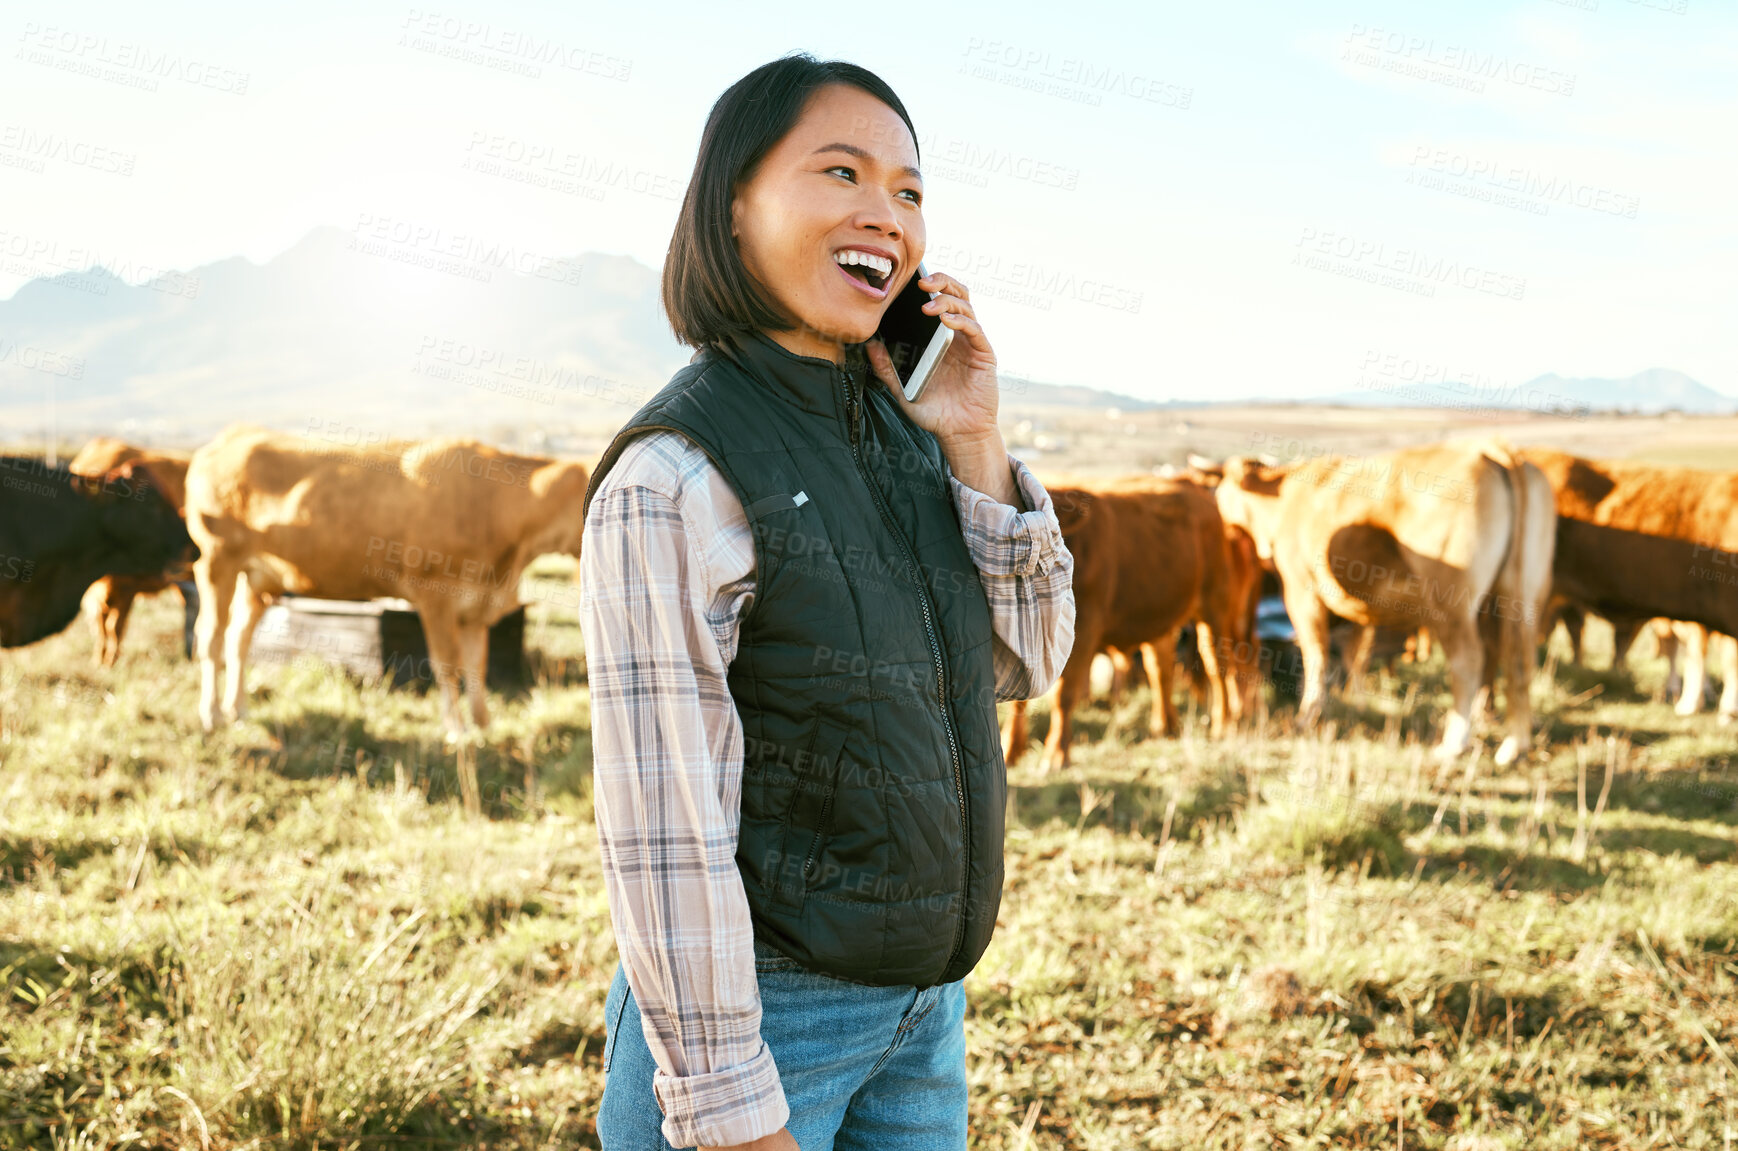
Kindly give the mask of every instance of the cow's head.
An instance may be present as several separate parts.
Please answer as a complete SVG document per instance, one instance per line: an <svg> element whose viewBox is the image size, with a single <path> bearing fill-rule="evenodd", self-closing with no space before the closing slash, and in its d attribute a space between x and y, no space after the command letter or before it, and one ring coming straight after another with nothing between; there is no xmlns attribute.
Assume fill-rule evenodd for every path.
<svg viewBox="0 0 1738 1151"><path fill-rule="evenodd" d="M97 482L101 488L92 494L99 507L106 548L100 562L106 575L180 575L199 553L188 533L181 510L171 504L153 482L149 469L131 462L105 473Z"/></svg>
<svg viewBox="0 0 1738 1151"><path fill-rule="evenodd" d="M1272 563L1274 540L1278 525L1278 498L1286 473L1285 468L1250 460L1244 457L1232 456L1224 462L1222 479L1215 490L1217 503L1223 520L1228 524L1243 529L1254 541L1258 555L1264 563Z"/></svg>
<svg viewBox="0 0 1738 1151"><path fill-rule="evenodd" d="M1192 452L1187 455L1187 470L1184 474L1195 482L1214 488L1224 479L1224 464L1207 457Z"/></svg>

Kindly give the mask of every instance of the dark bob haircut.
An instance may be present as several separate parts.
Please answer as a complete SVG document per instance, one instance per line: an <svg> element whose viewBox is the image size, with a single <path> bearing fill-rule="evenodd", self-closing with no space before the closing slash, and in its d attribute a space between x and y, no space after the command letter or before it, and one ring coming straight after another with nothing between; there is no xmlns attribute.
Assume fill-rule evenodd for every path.
<svg viewBox="0 0 1738 1151"><path fill-rule="evenodd" d="M806 54L793 54L760 66L727 89L711 109L668 252L662 276L662 302L678 341L695 348L716 346L727 336L761 330L790 330L796 322L782 312L747 271L731 231L732 205L737 187L752 177L760 161L793 128L811 94L829 84L847 84L865 91L893 109L910 129L915 147L916 131L902 102L882 79L861 66L841 61L819 61Z"/></svg>

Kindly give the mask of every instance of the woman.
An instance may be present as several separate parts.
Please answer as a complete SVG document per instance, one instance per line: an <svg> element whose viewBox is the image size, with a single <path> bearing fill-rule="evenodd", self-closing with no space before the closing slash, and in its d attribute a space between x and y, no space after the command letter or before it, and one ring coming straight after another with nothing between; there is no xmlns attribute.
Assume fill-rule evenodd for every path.
<svg viewBox="0 0 1738 1151"><path fill-rule="evenodd" d="M664 269L663 302L677 336L698 354L617 433L590 480L581 565L595 760L595 803L610 908L621 959L606 1002L605 1088L598 1123L604 1148L903 1149L965 1147L964 979L987 947L999 902L1006 784L995 702L1041 694L1057 676L1073 640L1072 564L1044 488L1007 452L997 429L995 357L961 283L937 273L919 285L942 294L924 306L957 334L921 401L907 403L875 331L885 306L914 274L926 246L915 133L900 100L878 77L857 66L796 55L760 67L730 88L712 108Z"/></svg>

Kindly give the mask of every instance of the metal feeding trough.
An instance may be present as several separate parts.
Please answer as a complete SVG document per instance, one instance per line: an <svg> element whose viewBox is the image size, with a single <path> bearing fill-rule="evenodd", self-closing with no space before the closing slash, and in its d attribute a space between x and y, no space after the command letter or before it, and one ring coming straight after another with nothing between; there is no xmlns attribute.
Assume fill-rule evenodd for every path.
<svg viewBox="0 0 1738 1151"><path fill-rule="evenodd" d="M266 609L256 630L250 650L250 664L284 663L309 654L371 682L385 676L393 686L419 681L432 686L435 677L419 615L405 599L381 598L368 601L344 601L286 594ZM521 606L498 621L489 631L486 683L490 689L502 690L525 686L528 677L524 649L525 607ZM187 604L184 639L190 652L199 603L196 588L189 583L183 589Z"/></svg>

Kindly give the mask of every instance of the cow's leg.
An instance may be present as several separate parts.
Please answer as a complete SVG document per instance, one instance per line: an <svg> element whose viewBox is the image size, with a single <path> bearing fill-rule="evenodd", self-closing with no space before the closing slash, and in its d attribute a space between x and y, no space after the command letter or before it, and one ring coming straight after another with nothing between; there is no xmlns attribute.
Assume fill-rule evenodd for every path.
<svg viewBox="0 0 1738 1151"><path fill-rule="evenodd" d="M1684 655L1681 692L1675 706L1675 713L1681 716L1693 715L1700 711L1705 688L1706 662L1709 634L1705 628L1695 623L1679 622L1670 626Z"/></svg>
<svg viewBox="0 0 1738 1151"><path fill-rule="evenodd" d="M1180 718L1174 703L1176 657L1175 652L1176 632L1174 631L1155 641L1141 645L1152 701L1149 723L1149 736L1158 738L1180 734L1181 728Z"/></svg>
<svg viewBox="0 0 1738 1151"><path fill-rule="evenodd" d="M1719 722L1723 724L1731 723L1738 715L1738 639L1730 635L1715 634L1712 641L1721 649L1723 682L1718 711Z"/></svg>
<svg viewBox="0 0 1738 1151"><path fill-rule="evenodd" d="M1349 702L1361 701L1365 692L1366 678L1377 635L1376 624L1367 624L1362 627L1346 661L1347 676L1343 696Z"/></svg>
<svg viewBox="0 0 1738 1151"><path fill-rule="evenodd" d="M1455 706L1446 720L1443 735L1436 752L1442 760L1458 758L1470 747L1473 714L1476 702L1485 682L1486 661L1484 641L1477 618L1449 617L1441 621L1438 637L1442 645L1450 677Z"/></svg>
<svg viewBox="0 0 1738 1151"><path fill-rule="evenodd" d="M218 679L224 668L224 639L228 628L231 603L240 572L238 567L225 561L221 554L203 554L195 564L194 572L199 599L199 608L196 625L196 645L201 667L200 719L204 730L211 733L219 724L218 695Z"/></svg>
<svg viewBox="0 0 1738 1151"><path fill-rule="evenodd" d="M1429 661L1432 654L1432 633L1428 627L1420 627L1415 636L1415 662L1421 664Z"/></svg>
<svg viewBox="0 0 1738 1151"><path fill-rule="evenodd" d="M238 721L244 715L246 706L246 673L252 638L265 609L265 602L246 574L242 573L237 579L225 643L225 658L227 665L226 691L223 703L223 713L230 722Z"/></svg>
<svg viewBox="0 0 1738 1151"><path fill-rule="evenodd" d="M1208 622L1202 621L1196 624L1197 645L1209 687L1210 738L1222 738L1224 734L1227 709L1225 668L1221 660L1219 637Z"/></svg>
<svg viewBox="0 0 1738 1151"><path fill-rule="evenodd" d="M1663 699L1670 701L1678 698L1682 690L1683 682L1679 664L1680 646L1679 637L1668 620L1656 619L1649 623L1648 631L1653 635L1656 647L1656 655L1667 662L1667 675L1661 690Z"/></svg>
<svg viewBox="0 0 1738 1151"><path fill-rule="evenodd" d="M1028 721L1027 717L1028 701L1021 699L1012 702L1009 719L1003 735L1003 753L1005 762L1011 763L1026 750L1029 740Z"/></svg>
<svg viewBox="0 0 1738 1151"><path fill-rule="evenodd" d="M451 613L421 606L420 613L431 663L441 698L443 723L448 743L455 743L462 739L465 729L459 706L459 690L461 678L462 656L457 622Z"/></svg>
<svg viewBox="0 0 1738 1151"><path fill-rule="evenodd" d="M103 620L104 642L102 654L103 667L112 667L116 664L135 597L131 590L115 588L110 591Z"/></svg>
<svg viewBox="0 0 1738 1151"><path fill-rule="evenodd" d="M109 602L111 580L107 577L95 581L85 592L81 600L81 609L89 618L93 635L93 661L100 667L111 667L113 662L107 659L110 609Z"/></svg>
<svg viewBox="0 0 1738 1151"><path fill-rule="evenodd" d="M1246 680L1242 652L1243 640L1228 636L1221 643L1220 653L1227 711L1227 721L1234 727L1241 723L1248 709L1245 704Z"/></svg>
<svg viewBox="0 0 1738 1151"><path fill-rule="evenodd" d="M1246 703L1247 681L1245 666L1246 642L1235 633L1228 633L1218 638L1217 650L1224 689L1227 722L1234 727L1240 724L1249 709Z"/></svg>
<svg viewBox="0 0 1738 1151"><path fill-rule="evenodd" d="M182 643L184 658L190 660L194 657L193 638L191 633L186 626L186 613L191 601L190 594L187 590L187 584L179 581L172 585L180 604L176 619L183 621L179 630L182 636Z"/></svg>
<svg viewBox="0 0 1738 1151"><path fill-rule="evenodd" d="M1074 710L1086 701L1090 686L1090 656L1077 666L1071 658L1052 692L1052 716L1041 758L1040 771L1044 773L1069 767L1072 736L1072 715Z"/></svg>
<svg viewBox="0 0 1738 1151"><path fill-rule="evenodd" d="M1046 773L1055 768L1067 768L1069 761L1069 750L1072 737L1072 712L1089 697L1093 659L1103 646L1099 620L1094 612L1077 616L1075 641L1052 692L1052 715L1040 761L1040 773Z"/></svg>
<svg viewBox="0 0 1738 1151"><path fill-rule="evenodd" d="M1104 649L1112 668L1112 674L1109 686L1107 703L1113 709L1120 706L1126 696L1132 665L1131 657L1127 651L1113 646Z"/></svg>
<svg viewBox="0 0 1738 1151"><path fill-rule="evenodd" d="M1326 607L1312 591L1286 597L1287 613L1292 623L1303 664L1303 682L1298 711L1299 729L1309 730L1319 721L1325 697L1330 615Z"/></svg>
<svg viewBox="0 0 1738 1151"><path fill-rule="evenodd" d="M1645 618L1633 617L1619 617L1611 619L1614 635L1614 646L1611 669L1616 670L1626 668L1628 654L1640 632L1648 622Z"/></svg>
<svg viewBox="0 0 1738 1151"><path fill-rule="evenodd" d="M1522 613L1518 619L1509 621L1513 626L1507 629L1508 641L1502 648L1503 667L1509 734L1499 746L1493 758L1496 766L1509 766L1532 748L1530 689L1536 654L1536 628L1519 598L1515 598L1500 610Z"/></svg>
<svg viewBox="0 0 1738 1151"><path fill-rule="evenodd" d="M488 641L488 628L480 623L460 624L457 635L466 694L470 709L470 718L479 730L486 729L489 723L486 680Z"/></svg>
<svg viewBox="0 0 1738 1151"><path fill-rule="evenodd" d="M1233 659L1231 685L1229 692L1233 721L1239 724L1257 719L1261 690L1260 645L1253 633L1237 642Z"/></svg>
<svg viewBox="0 0 1738 1151"><path fill-rule="evenodd" d="M1548 599L1544 620L1541 625L1541 631L1549 640L1559 622L1563 625L1571 650L1571 662L1577 664L1582 663L1583 635L1587 621L1587 613L1565 597L1553 596Z"/></svg>

